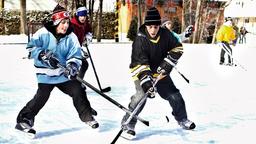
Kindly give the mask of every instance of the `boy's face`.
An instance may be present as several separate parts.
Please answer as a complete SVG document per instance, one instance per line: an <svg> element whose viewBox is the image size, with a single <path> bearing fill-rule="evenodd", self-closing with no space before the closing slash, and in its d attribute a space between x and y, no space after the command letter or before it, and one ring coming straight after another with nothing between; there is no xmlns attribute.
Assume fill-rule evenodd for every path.
<svg viewBox="0 0 256 144"><path fill-rule="evenodd" d="M86 16L78 16L78 20L82 23L85 23L86 19Z"/></svg>
<svg viewBox="0 0 256 144"><path fill-rule="evenodd" d="M63 19L59 24L56 29L56 33L59 34L65 34L66 33L69 26L69 19Z"/></svg>
<svg viewBox="0 0 256 144"><path fill-rule="evenodd" d="M160 26L158 25L146 25L146 28L151 38L155 38L159 30Z"/></svg>

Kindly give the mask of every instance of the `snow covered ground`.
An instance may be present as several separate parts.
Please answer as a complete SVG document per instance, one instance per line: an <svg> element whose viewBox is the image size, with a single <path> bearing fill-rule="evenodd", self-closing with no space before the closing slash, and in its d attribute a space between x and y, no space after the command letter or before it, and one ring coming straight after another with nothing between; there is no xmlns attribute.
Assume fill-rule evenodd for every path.
<svg viewBox="0 0 256 144"><path fill-rule="evenodd" d="M182 73L190 80L190 84L186 83L182 77L174 69L171 74L177 86L180 90L186 103L189 119L193 120L197 126L195 130L191 131L182 130L173 118L171 114L171 109L168 103L158 97L154 99L149 99L147 104L140 116L145 119L150 121L150 126L148 127L138 122L136 129L137 137L134 141L128 141L122 138L118 139L117 144L168 144L172 143L179 144L221 144L244 143L255 143L255 134L251 131L256 129L256 106L255 87L254 83L256 79L255 72L256 72L255 63L256 46L250 45L237 45L234 49L234 58L248 70L246 71L239 66L235 67L222 66L218 65L220 49L215 45L196 45L184 44L185 52L178 64L178 69ZM68 144L72 143L77 144L109 144L119 131L121 120L124 112L104 98L88 88L87 92L89 100L98 113L97 119L100 124L99 130L93 130L80 121L74 108L70 97L64 94L57 89L54 89L48 102L36 117L35 128L37 131L37 135L35 139L31 139L24 137L22 133L18 132L14 129L16 117L20 109L32 98L36 91L37 85L33 67L33 61L21 58L27 55L24 44L7 44L0 47L0 144ZM130 61L131 43L123 44L110 43L100 44L93 43L89 47L102 87L111 86L111 91L106 94L123 105L127 107L131 96L134 92L133 84L129 74L128 66ZM91 65L84 79L98 88L98 87ZM170 121L168 123L165 116L169 117Z"/></svg>

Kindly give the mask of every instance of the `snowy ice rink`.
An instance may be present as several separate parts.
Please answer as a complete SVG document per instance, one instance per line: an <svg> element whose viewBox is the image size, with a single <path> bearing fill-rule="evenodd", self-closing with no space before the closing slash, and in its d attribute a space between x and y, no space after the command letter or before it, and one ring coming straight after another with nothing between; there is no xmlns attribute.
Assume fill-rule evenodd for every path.
<svg viewBox="0 0 256 144"><path fill-rule="evenodd" d="M256 46L250 45L237 45L234 49L234 58L248 70L246 71L239 66L235 67L220 66L219 63L220 48L215 45L205 45L207 44L196 45L184 44L184 54L181 58L178 65L178 69L182 73L190 80L190 84L186 83L182 77L174 69L171 74L177 86L180 90L186 103L189 119L193 120L197 126L195 130L191 131L182 130L173 118L171 114L171 109L168 103L158 97L154 99L149 99L145 108L140 116L150 121L150 126L148 127L138 122L136 129L137 137L134 141L128 141L119 137L117 144L208 144L255 143L255 135L253 131L256 129L256 98L255 90L256 70L255 66L256 58ZM70 97L62 93L58 89L54 89L48 102L37 116L34 127L37 131L37 135L35 139L26 138L22 133L18 132L14 129L16 117L20 109L32 98L35 93L37 88L37 84L34 72L32 60L21 59L28 54L25 49L25 44L0 45L0 144L39 144L109 144L119 131L121 120L124 112L104 98L87 87L87 93L89 100L98 113L97 119L100 124L99 130L93 130L80 121L73 105ZM112 43L98 44L94 43L89 46L102 87L111 86L111 91L106 94L126 107L130 101L130 97L134 92L133 84L129 74L129 68L131 47L131 43L121 44ZM87 72L85 80L98 88L98 87L91 65ZM167 122L165 116L169 116L170 122Z"/></svg>

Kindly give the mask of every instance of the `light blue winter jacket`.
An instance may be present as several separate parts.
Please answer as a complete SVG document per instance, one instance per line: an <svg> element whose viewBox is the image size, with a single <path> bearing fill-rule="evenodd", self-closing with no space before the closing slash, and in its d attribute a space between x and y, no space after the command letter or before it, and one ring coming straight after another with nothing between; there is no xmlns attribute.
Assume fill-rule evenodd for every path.
<svg viewBox="0 0 256 144"><path fill-rule="evenodd" d="M30 53L29 58L34 59L34 64L38 83L55 84L62 83L68 81L69 79L65 77L63 73L63 69L61 68L54 69L50 67L45 63L38 59L39 55L39 53L43 50L47 49L51 51L58 59L63 67L67 65L67 63L72 62L76 63L80 68L81 64L81 60L82 58L81 47L77 38L75 34L72 32L67 35L63 37L58 41L57 40L53 34L44 27L40 29L33 35L33 37L27 46L27 51L28 49Z"/></svg>

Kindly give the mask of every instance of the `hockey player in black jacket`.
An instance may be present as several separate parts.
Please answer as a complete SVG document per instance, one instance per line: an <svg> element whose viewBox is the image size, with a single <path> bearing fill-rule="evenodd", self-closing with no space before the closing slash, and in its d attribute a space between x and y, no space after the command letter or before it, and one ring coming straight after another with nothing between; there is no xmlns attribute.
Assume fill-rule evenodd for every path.
<svg viewBox="0 0 256 144"><path fill-rule="evenodd" d="M184 100L183 99L181 94L174 84L170 76L170 73L175 65L177 64L178 60L183 54L183 48L177 37L176 37L168 30L160 27L161 23L161 18L159 13L155 7L148 9L145 19L144 23L139 29L139 31L132 45L132 51L130 68L134 81L136 90L136 94L131 97L131 101L129 104L129 108L132 112L143 97L146 92L151 92L148 96L150 99L155 97L154 93L155 89L153 85L155 77L161 73L165 76L155 86L159 94L163 99L167 100L172 108L172 114L180 126L185 129L190 130L195 128L196 126L193 122L188 119ZM129 116L127 113L122 120L122 126L123 130L122 136L128 139L131 139L135 137L135 131L134 129L137 121L134 117L127 125L124 125ZM145 104L143 104L137 113L138 114L141 112Z"/></svg>

